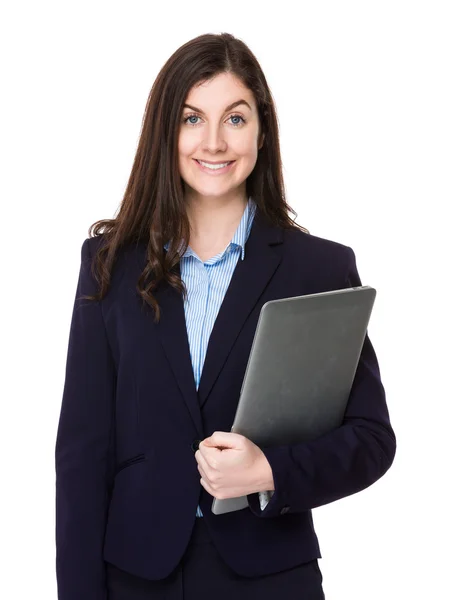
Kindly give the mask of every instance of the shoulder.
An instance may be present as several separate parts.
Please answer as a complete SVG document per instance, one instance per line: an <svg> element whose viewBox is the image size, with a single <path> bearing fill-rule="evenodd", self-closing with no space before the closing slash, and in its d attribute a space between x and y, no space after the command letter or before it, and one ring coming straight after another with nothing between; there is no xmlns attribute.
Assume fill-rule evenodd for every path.
<svg viewBox="0 0 450 600"><path fill-rule="evenodd" d="M342 242L318 236L305 232L300 229L290 229L284 231L284 241L287 253L318 260L322 259L336 261L343 261L347 262L353 253L352 248Z"/></svg>
<svg viewBox="0 0 450 600"><path fill-rule="evenodd" d="M81 247L81 257L82 261L91 261L94 257L96 253L101 246L105 239L103 233L93 237L88 237L83 240Z"/></svg>
<svg viewBox="0 0 450 600"><path fill-rule="evenodd" d="M339 289L345 287L352 273L356 271L355 255L352 248L341 241L333 240L301 231L301 229L285 230L283 255L283 261L291 273L301 273L304 279L313 282L314 286L325 289Z"/></svg>
<svg viewBox="0 0 450 600"><path fill-rule="evenodd" d="M81 247L81 261L83 273L88 274L90 278L94 278L99 282L101 274L105 272L105 265L109 265L108 261L105 262L106 254L103 258L103 266L100 268L96 260L97 253L107 241L107 238L102 232L94 236L85 238ZM109 284L108 289L117 285L121 280L128 268L134 267L135 254L133 254L134 245L129 246L121 247L116 251L111 264L107 267L109 274ZM132 262L129 262L129 257Z"/></svg>

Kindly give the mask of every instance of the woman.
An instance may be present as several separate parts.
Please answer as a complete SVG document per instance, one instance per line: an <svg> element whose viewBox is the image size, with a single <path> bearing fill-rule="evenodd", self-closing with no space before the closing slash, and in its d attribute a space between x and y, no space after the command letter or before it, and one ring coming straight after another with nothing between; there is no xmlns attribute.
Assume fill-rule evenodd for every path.
<svg viewBox="0 0 450 600"><path fill-rule="evenodd" d="M200 36L179 48L160 71L148 99L138 149L118 217L95 223L82 246L80 271L70 333L65 382L56 445L56 528L58 599L63 600L211 599L236 598L324 599L318 560L321 556L310 510L362 490L378 480L392 464L396 446L374 348L366 335L343 426L309 443L262 448L240 435L230 432L261 306L269 300L361 285L352 248L314 236L291 220L284 193L277 121L273 100L258 62L245 44L230 34ZM212 499L246 495L249 507L221 515L211 514Z"/></svg>

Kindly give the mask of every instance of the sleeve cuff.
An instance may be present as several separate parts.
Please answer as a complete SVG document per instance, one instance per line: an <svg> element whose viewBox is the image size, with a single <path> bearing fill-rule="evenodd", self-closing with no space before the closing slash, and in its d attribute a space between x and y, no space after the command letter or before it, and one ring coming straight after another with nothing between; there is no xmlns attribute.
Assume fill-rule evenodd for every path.
<svg viewBox="0 0 450 600"><path fill-rule="evenodd" d="M247 495L247 499L250 509L256 516L265 518L276 517L285 514L288 504L286 494L289 489L289 467L290 463L289 450L289 446L278 446L276 447L261 448L265 455L272 469L275 490L267 492L259 492Z"/></svg>
<svg viewBox="0 0 450 600"><path fill-rule="evenodd" d="M258 492L259 497L260 505L261 512L265 509L269 502L274 492L273 490L268 490L270 491Z"/></svg>

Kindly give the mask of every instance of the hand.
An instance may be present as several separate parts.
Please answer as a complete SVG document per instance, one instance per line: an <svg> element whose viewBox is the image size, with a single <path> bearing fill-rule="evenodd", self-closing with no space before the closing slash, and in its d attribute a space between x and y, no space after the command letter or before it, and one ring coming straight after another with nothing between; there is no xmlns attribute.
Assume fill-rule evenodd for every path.
<svg viewBox="0 0 450 600"><path fill-rule="evenodd" d="M200 482L207 492L217 499L234 498L261 491L274 490L274 485L271 468L262 450L250 440L244 436L236 433L216 431L212 436L203 440L195 454L201 478Z"/></svg>

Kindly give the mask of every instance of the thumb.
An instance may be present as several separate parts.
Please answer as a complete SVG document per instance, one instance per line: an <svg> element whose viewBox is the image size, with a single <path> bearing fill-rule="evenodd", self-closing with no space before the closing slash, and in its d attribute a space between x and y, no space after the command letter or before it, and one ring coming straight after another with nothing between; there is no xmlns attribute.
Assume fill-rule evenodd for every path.
<svg viewBox="0 0 450 600"><path fill-rule="evenodd" d="M212 434L214 435L204 439L203 442L206 446L219 447L232 448L236 446L236 441L234 438L235 434L228 432L217 431Z"/></svg>

